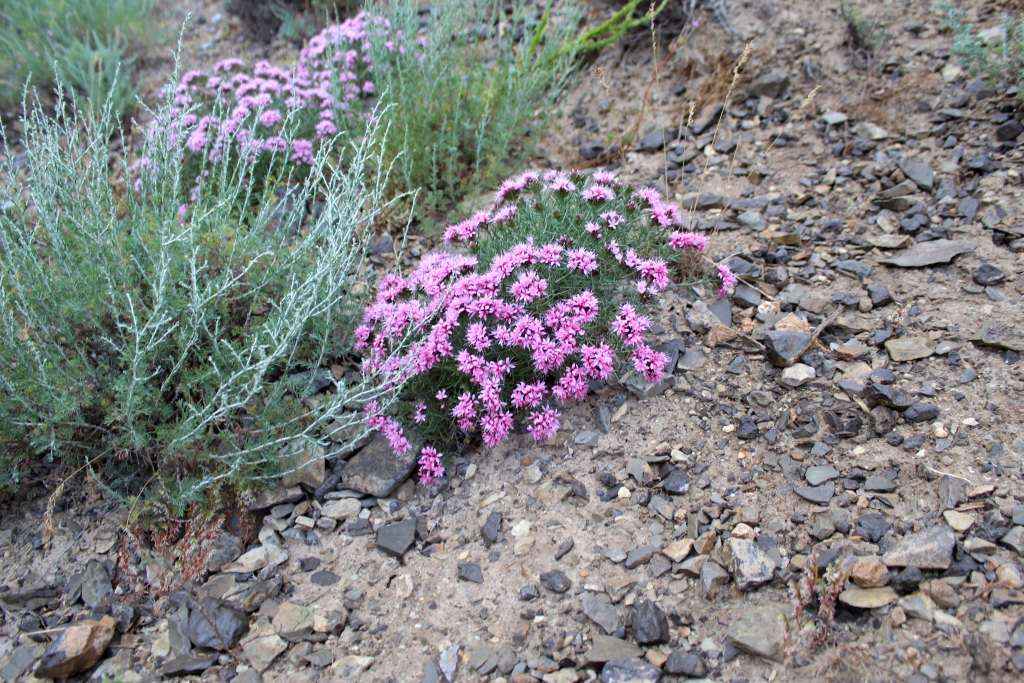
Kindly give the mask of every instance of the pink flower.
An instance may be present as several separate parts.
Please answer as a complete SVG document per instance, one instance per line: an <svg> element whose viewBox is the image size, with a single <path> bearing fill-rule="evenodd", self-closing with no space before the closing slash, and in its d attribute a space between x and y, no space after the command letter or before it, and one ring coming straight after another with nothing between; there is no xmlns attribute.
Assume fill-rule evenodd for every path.
<svg viewBox="0 0 1024 683"><path fill-rule="evenodd" d="M518 300L525 303L528 303L544 295L547 290L547 281L542 278L533 271L528 271L519 275L517 282L510 287L509 291Z"/></svg>
<svg viewBox="0 0 1024 683"><path fill-rule="evenodd" d="M600 215L603 220L605 221L609 228L614 229L618 227L623 222L623 218L616 211L612 210L611 211L605 212Z"/></svg>
<svg viewBox="0 0 1024 683"><path fill-rule="evenodd" d="M642 188L636 191L635 196L640 200L648 205L648 206L653 207L661 203L660 193L653 188L646 187L648 188Z"/></svg>
<svg viewBox="0 0 1024 683"><path fill-rule="evenodd" d="M207 142L207 137L205 131L201 129L196 129L191 134L187 143L190 150L195 153L200 153L205 149Z"/></svg>
<svg viewBox="0 0 1024 683"><path fill-rule="evenodd" d="M609 241L605 247L606 250L610 252L617 262L622 263L623 257L620 249L616 240L613 239Z"/></svg>
<svg viewBox="0 0 1024 683"><path fill-rule="evenodd" d="M516 206L512 204L507 204L492 215L488 222L492 225L499 225L505 223L510 222L515 215L517 210Z"/></svg>
<svg viewBox="0 0 1024 683"><path fill-rule="evenodd" d="M424 402L421 401L416 404L416 411L414 417L414 421L417 423L422 423L426 421L425 410L426 410L426 406Z"/></svg>
<svg viewBox="0 0 1024 683"><path fill-rule="evenodd" d="M579 270L585 274L589 274L598 268L596 256L593 252L585 249L578 249L567 251L567 267L571 270Z"/></svg>
<svg viewBox="0 0 1024 683"><path fill-rule="evenodd" d="M655 351L645 344L640 344L634 348L633 355L633 361L635 369L643 376L645 380L651 383L661 382L668 359L665 354Z"/></svg>
<svg viewBox="0 0 1024 683"><path fill-rule="evenodd" d="M556 266L561 262L562 246L552 243L543 246L538 252L537 256L539 261L550 266Z"/></svg>
<svg viewBox="0 0 1024 683"><path fill-rule="evenodd" d="M536 407L544 399L547 394L547 389L544 381L540 381L530 384L523 382L519 382L513 391L511 397L512 406L518 409L529 407Z"/></svg>
<svg viewBox="0 0 1024 683"><path fill-rule="evenodd" d="M496 413L489 413L480 419L482 435L484 443L490 447L494 447L501 443L508 435L511 431L513 423L513 417L510 412L504 411Z"/></svg>
<svg viewBox="0 0 1024 683"><path fill-rule="evenodd" d="M531 412L529 416L530 424L528 430L538 442L543 442L550 438L558 431L559 425L560 413L549 406L544 406L541 410Z"/></svg>
<svg viewBox="0 0 1024 683"><path fill-rule="evenodd" d="M478 351L482 351L490 346L491 342L485 327L481 322L475 322L470 325L467 331L467 342Z"/></svg>
<svg viewBox="0 0 1024 683"><path fill-rule="evenodd" d="M601 234L602 226L595 222L587 222L584 227L587 232L596 238L600 238Z"/></svg>
<svg viewBox="0 0 1024 683"><path fill-rule="evenodd" d="M442 461L442 454L438 452L434 447L423 447L418 461L419 467L419 478L421 485L428 486L434 483L444 474L445 470Z"/></svg>
<svg viewBox="0 0 1024 683"><path fill-rule="evenodd" d="M631 304L625 303L620 308L619 314L613 322L612 326L614 331L627 346L635 347L644 344L644 334L650 326L649 318L638 315Z"/></svg>
<svg viewBox="0 0 1024 683"><path fill-rule="evenodd" d="M313 153L313 146L312 142L306 139L297 139L292 142L292 154L290 159L299 163L304 163L308 165L312 165L316 162Z"/></svg>
<svg viewBox="0 0 1024 683"><path fill-rule="evenodd" d="M737 279L727 264L718 264L717 269L718 275L721 282L721 286L717 292L718 297L721 298L727 295L729 289L733 288L737 283Z"/></svg>
<svg viewBox="0 0 1024 683"><path fill-rule="evenodd" d="M453 417L457 418L459 428L465 432L469 432L473 429L477 415L477 401L470 392L466 392L460 395L457 405L452 409L451 413Z"/></svg>
<svg viewBox="0 0 1024 683"><path fill-rule="evenodd" d="M316 126L316 131L317 137L323 138L333 135L337 132L337 128L332 121L323 118Z"/></svg>
<svg viewBox="0 0 1024 683"><path fill-rule="evenodd" d="M586 189L581 195L583 199L592 202L609 201L614 199L614 190L603 185L595 184Z"/></svg>
<svg viewBox="0 0 1024 683"><path fill-rule="evenodd" d="M259 117L259 122L266 127L271 127L282 121L282 115L277 109L270 109L261 113Z"/></svg>
<svg viewBox="0 0 1024 683"><path fill-rule="evenodd" d="M574 364L567 369L565 373L559 381L552 389L552 394L564 401L580 401L586 398L588 390L587 374L585 370L579 366Z"/></svg>
<svg viewBox="0 0 1024 683"><path fill-rule="evenodd" d="M604 341L598 346L594 346L586 345L580 348L581 357L584 367L592 379L607 379L612 373L614 369L614 352Z"/></svg>
<svg viewBox="0 0 1024 683"><path fill-rule="evenodd" d="M651 207L650 212L652 219L657 223L666 227L679 224L681 221L679 209L677 205L659 202Z"/></svg>
<svg viewBox="0 0 1024 683"><path fill-rule="evenodd" d="M544 180L548 183L545 189L550 192L559 193L567 193L576 189L575 184L570 181L568 177L563 173L555 171L550 171L544 175Z"/></svg>
<svg viewBox="0 0 1024 683"><path fill-rule="evenodd" d="M670 239L670 243L673 249L688 250L693 250L702 253L707 252L708 243L708 239L706 235L700 233L690 232L682 232L676 231L671 234Z"/></svg>
<svg viewBox="0 0 1024 683"><path fill-rule="evenodd" d="M596 171L591 177L593 182L605 185L613 186L617 186L620 184L617 178L611 173L607 171Z"/></svg>

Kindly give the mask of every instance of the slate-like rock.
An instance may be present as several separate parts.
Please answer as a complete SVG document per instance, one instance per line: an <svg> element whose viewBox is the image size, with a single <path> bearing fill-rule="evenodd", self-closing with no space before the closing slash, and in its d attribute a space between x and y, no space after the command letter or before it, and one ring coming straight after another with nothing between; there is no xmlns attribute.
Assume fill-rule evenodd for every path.
<svg viewBox="0 0 1024 683"><path fill-rule="evenodd" d="M778 367L788 367L796 363L812 341L812 334L808 332L796 332L772 330L765 335L763 342L765 347L766 354L771 362Z"/></svg>
<svg viewBox="0 0 1024 683"><path fill-rule="evenodd" d="M600 676L601 683L658 683L661 679L661 670L646 660L637 658L612 659L605 663Z"/></svg>
<svg viewBox="0 0 1024 683"><path fill-rule="evenodd" d="M972 251L977 247L973 243L963 240L951 240L941 239L919 243L899 256L891 258L882 259L878 262L905 268L915 268L947 263L960 254Z"/></svg>
<svg viewBox="0 0 1024 683"><path fill-rule="evenodd" d="M401 560L406 552L415 542L416 525L414 520L407 520L382 527L378 532L376 544L379 549L388 554Z"/></svg>
<svg viewBox="0 0 1024 683"><path fill-rule="evenodd" d="M716 562L709 560L705 560L701 566L700 571L699 578L702 595L707 599L713 599L717 594L720 588L728 584L730 580L730 575L727 570Z"/></svg>
<svg viewBox="0 0 1024 683"><path fill-rule="evenodd" d="M906 338L891 339L887 340L884 345L891 359L895 362L905 362L930 357L933 353L938 343L925 337L904 337Z"/></svg>
<svg viewBox="0 0 1024 683"><path fill-rule="evenodd" d="M922 190L928 192L932 191L934 184L934 172L930 165L925 162L914 159L904 159L900 161L899 166L906 176L912 181Z"/></svg>
<svg viewBox="0 0 1024 683"><path fill-rule="evenodd" d="M660 607L651 600L643 600L637 607L632 620L632 628L633 634L639 644L644 645L649 645L668 642L670 635L667 617Z"/></svg>
<svg viewBox="0 0 1024 683"><path fill-rule="evenodd" d="M998 268L989 263L985 262L974 268L972 272L972 279L978 284L982 286L994 286L1002 284L1006 281L1006 275Z"/></svg>
<svg viewBox="0 0 1024 683"><path fill-rule="evenodd" d="M690 476L686 471L679 469L673 469L666 477L663 481L663 489L671 494L678 495L685 494L689 489L691 485L691 480Z"/></svg>
<svg viewBox="0 0 1024 683"><path fill-rule="evenodd" d="M551 591L557 593L562 594L568 591L572 587L572 582L566 574L560 570L555 570L543 573L539 577L541 585Z"/></svg>
<svg viewBox="0 0 1024 683"><path fill-rule="evenodd" d="M81 587L81 595L83 603L92 608L104 603L113 591L111 581L106 569L98 560L90 560L86 567Z"/></svg>
<svg viewBox="0 0 1024 683"><path fill-rule="evenodd" d="M666 128L654 131L645 135L640 139L638 147L640 152L652 152L661 150L666 144L679 138L679 132L678 128Z"/></svg>
<svg viewBox="0 0 1024 683"><path fill-rule="evenodd" d="M582 599L582 606L584 614L598 625L608 634L612 634L622 626L622 621L617 609L613 606L607 596L600 594L586 592Z"/></svg>
<svg viewBox="0 0 1024 683"><path fill-rule="evenodd" d="M172 677L194 675L199 675L217 663L218 655L214 654L196 656L190 655L184 655L173 658L162 665L158 670L160 675L166 677Z"/></svg>
<svg viewBox="0 0 1024 683"><path fill-rule="evenodd" d="M795 487L794 492L803 499L821 506L827 506L834 495L835 491L835 487L834 483L830 481L820 486L812 487L808 486L804 487Z"/></svg>
<svg viewBox="0 0 1024 683"><path fill-rule="evenodd" d="M750 97L754 99L762 97L776 98L783 94L789 86L790 82L788 75L780 72L773 71L756 79L745 87Z"/></svg>
<svg viewBox="0 0 1024 683"><path fill-rule="evenodd" d="M826 482L839 477L840 473L830 464L825 466L814 466L808 467L805 473L805 478L812 487L821 485Z"/></svg>
<svg viewBox="0 0 1024 683"><path fill-rule="evenodd" d="M1024 353L1024 331L1019 330L1012 326L991 320L985 322L979 330L970 339L974 344L1014 351L1018 353Z"/></svg>
<svg viewBox="0 0 1024 683"><path fill-rule="evenodd" d="M610 660L639 657L643 656L643 650L634 644L624 640L603 634L593 634L591 648L584 656L588 663L604 663Z"/></svg>
<svg viewBox="0 0 1024 683"><path fill-rule="evenodd" d="M904 419L909 423L917 423L930 421L938 418L939 414L939 409L934 405L930 403L919 401L908 408L903 414Z"/></svg>
<svg viewBox="0 0 1024 683"><path fill-rule="evenodd" d="M727 641L744 652L767 659L781 662L783 658L783 649L785 637L785 613L782 605L768 605L750 608L729 630L726 635Z"/></svg>
<svg viewBox="0 0 1024 683"><path fill-rule="evenodd" d="M970 483L967 479L954 475L946 473L939 477L937 489L941 510L947 510L955 508L967 501L968 497L967 495Z"/></svg>
<svg viewBox="0 0 1024 683"><path fill-rule="evenodd" d="M248 630L248 619L245 613L212 597L205 597L196 608L191 610L189 617L189 638L194 646L222 650L228 650L235 646Z"/></svg>
<svg viewBox="0 0 1024 683"><path fill-rule="evenodd" d="M497 540L502 520L502 514L498 511L492 511L489 515L482 528L481 533L485 546L489 547Z"/></svg>
<svg viewBox="0 0 1024 683"><path fill-rule="evenodd" d="M896 601L897 597L896 591L889 587L861 588L857 586L850 585L839 595L839 601L848 606L860 609L872 609L885 606Z"/></svg>
<svg viewBox="0 0 1024 683"><path fill-rule="evenodd" d="M882 562L889 567L905 567L912 566L924 570L946 570L952 561L952 553L956 541L954 533L947 525L939 524L915 533L909 534L897 542L882 558Z"/></svg>
<svg viewBox="0 0 1024 683"><path fill-rule="evenodd" d="M738 589L745 591L773 580L776 564L766 552L752 540L733 537L724 542L723 557L735 583Z"/></svg>
<svg viewBox="0 0 1024 683"><path fill-rule="evenodd" d="M676 676L680 676L688 678L702 678L706 675L707 669L704 663L699 657L694 654L679 650L673 650L664 666L665 672Z"/></svg>
<svg viewBox="0 0 1024 683"><path fill-rule="evenodd" d="M387 497L411 475L417 464L418 448L413 447L404 455L396 456L385 436L379 435L350 459L342 472L342 481L345 487L379 498Z"/></svg>
<svg viewBox="0 0 1024 683"><path fill-rule="evenodd" d="M484 582L482 570L479 564L468 562L463 562L458 564L458 579L479 584Z"/></svg>
<svg viewBox="0 0 1024 683"><path fill-rule="evenodd" d="M915 403L915 399L905 393L887 385L876 382L872 382L865 389L862 397L869 409L878 406L883 406L893 408L897 410L905 410Z"/></svg>

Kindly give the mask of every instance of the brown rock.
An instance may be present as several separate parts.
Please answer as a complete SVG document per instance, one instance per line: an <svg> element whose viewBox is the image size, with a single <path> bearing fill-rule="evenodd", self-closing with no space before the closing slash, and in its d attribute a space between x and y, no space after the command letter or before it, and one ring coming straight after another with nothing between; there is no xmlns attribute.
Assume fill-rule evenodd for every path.
<svg viewBox="0 0 1024 683"><path fill-rule="evenodd" d="M922 592L926 593L938 607L945 609L951 609L957 607L960 603L960 598L956 591L947 583L941 580L935 579L922 586Z"/></svg>
<svg viewBox="0 0 1024 683"><path fill-rule="evenodd" d="M690 539L680 539L672 543L663 549L662 553L674 562L679 562L685 559L694 547L694 542Z"/></svg>
<svg viewBox="0 0 1024 683"><path fill-rule="evenodd" d="M878 560L870 559L862 559L856 562L852 571L852 577L856 584L863 588L875 588L884 586L888 584L891 578L888 568Z"/></svg>
<svg viewBox="0 0 1024 683"><path fill-rule="evenodd" d="M701 555L707 555L712 551L715 545L717 538L716 532L712 530L698 537L694 542L694 549Z"/></svg>
<svg viewBox="0 0 1024 683"><path fill-rule="evenodd" d="M74 624L62 632L56 641L50 644L35 670L36 678L66 678L86 670L95 665L106 650L113 636L117 623L111 616L107 615L100 620L85 620Z"/></svg>

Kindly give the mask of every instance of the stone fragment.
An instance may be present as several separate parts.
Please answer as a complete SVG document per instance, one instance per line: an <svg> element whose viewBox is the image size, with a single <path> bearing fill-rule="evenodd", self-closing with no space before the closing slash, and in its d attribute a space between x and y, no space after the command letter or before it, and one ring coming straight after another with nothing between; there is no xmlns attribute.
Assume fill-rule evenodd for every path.
<svg viewBox="0 0 1024 683"><path fill-rule="evenodd" d="M778 367L788 367L796 363L810 344L813 338L811 332L794 332L779 330L770 330L765 336L763 341L766 354L770 361Z"/></svg>
<svg viewBox="0 0 1024 683"><path fill-rule="evenodd" d="M197 607L190 612L188 625L190 641L197 647L208 648L219 650L228 650L235 646L248 629L248 619L245 613L212 597L207 597L202 599Z"/></svg>
<svg viewBox="0 0 1024 683"><path fill-rule="evenodd" d="M269 561L269 554L266 546L258 546L240 556L233 562L222 567L220 572L242 574L255 572L267 566Z"/></svg>
<svg viewBox="0 0 1024 683"><path fill-rule="evenodd" d="M673 469L666 477L663 481L663 489L671 494L678 495L684 494L689 490L691 483L690 475L686 471L679 469Z"/></svg>
<svg viewBox="0 0 1024 683"><path fill-rule="evenodd" d="M458 564L458 578L461 580L481 584L484 582L482 570L479 564L468 562L463 562Z"/></svg>
<svg viewBox="0 0 1024 683"><path fill-rule="evenodd" d="M884 564L877 560L873 559L862 559L857 561L853 567L851 576L855 583L862 588L877 588L885 586L890 582L891 577L888 569Z"/></svg>
<svg viewBox="0 0 1024 683"><path fill-rule="evenodd" d="M295 643L301 642L314 632L314 608L302 606L286 601L280 604L277 612L272 621L276 634L287 641Z"/></svg>
<svg viewBox="0 0 1024 683"><path fill-rule="evenodd" d="M976 267L972 271L972 279L978 284L982 286L996 286L1002 284L1006 281L1006 275L998 268L987 262L985 262Z"/></svg>
<svg viewBox="0 0 1024 683"><path fill-rule="evenodd" d="M644 600L638 604L631 624L633 634L639 644L644 645L649 645L668 642L670 635L667 617L661 608L651 600Z"/></svg>
<svg viewBox="0 0 1024 683"><path fill-rule="evenodd" d="M949 526L956 532L962 533L968 530L976 521L973 516L953 510L944 510L943 516Z"/></svg>
<svg viewBox="0 0 1024 683"><path fill-rule="evenodd" d="M396 456L386 437L379 435L350 459L342 472L342 481L346 487L365 494L379 498L386 498L411 475L416 466L419 448L412 447L405 455Z"/></svg>
<svg viewBox="0 0 1024 683"><path fill-rule="evenodd" d="M84 671L95 665L106 650L114 634L116 622L111 616L105 615L99 621L90 619L77 622L62 631L58 637L47 647L34 672L36 679L67 678Z"/></svg>
<svg viewBox="0 0 1024 683"><path fill-rule="evenodd" d="M207 570L211 572L218 572L227 564L236 560L240 555L242 551L242 547L241 540L233 534L222 532L215 538L213 548L207 559Z"/></svg>
<svg viewBox="0 0 1024 683"><path fill-rule="evenodd" d="M442 651L438 663L442 674L447 682L451 683L455 680L455 676L459 659L458 654L460 646L456 644L449 647Z"/></svg>
<svg viewBox="0 0 1024 683"><path fill-rule="evenodd" d="M780 383L788 387L793 388L800 387L816 377L815 369L803 363L796 363L783 369L779 379Z"/></svg>
<svg viewBox="0 0 1024 683"><path fill-rule="evenodd" d="M707 669L704 663L697 655L680 650L674 650L670 655L664 666L664 671L672 675L688 678L702 678L707 674Z"/></svg>
<svg viewBox="0 0 1024 683"><path fill-rule="evenodd" d="M699 578L702 595L709 600L713 599L717 594L719 589L729 583L730 575L727 570L716 562L709 560L703 562L700 568Z"/></svg>
<svg viewBox="0 0 1024 683"><path fill-rule="evenodd" d="M326 475L325 452L320 445L310 445L299 438L282 448L280 469L284 472L281 478L282 485L288 487L302 485L311 490L317 489L324 481Z"/></svg>
<svg viewBox="0 0 1024 683"><path fill-rule="evenodd" d="M855 586L849 586L839 596L839 601L851 607L862 609L872 609L885 606L896 601L897 595L895 591L889 587L863 588Z"/></svg>
<svg viewBox="0 0 1024 683"><path fill-rule="evenodd" d="M84 604L92 608L104 603L113 591L110 578L105 567L96 560L90 560L86 567L81 587L81 597Z"/></svg>
<svg viewBox="0 0 1024 683"><path fill-rule="evenodd" d="M788 75L780 72L773 71L756 79L746 86L747 92L752 99L756 99L762 97L768 97L774 99L782 95L789 86L790 82Z"/></svg>
<svg viewBox="0 0 1024 683"><path fill-rule="evenodd" d="M941 510L948 510L957 507L966 502L968 498L967 493L970 483L967 479L947 473L943 473L939 478L938 483L938 494Z"/></svg>
<svg viewBox="0 0 1024 683"><path fill-rule="evenodd" d="M502 519L502 514L498 511L492 511L488 516L482 528L481 533L485 546L489 547L496 542L499 532Z"/></svg>
<svg viewBox="0 0 1024 683"><path fill-rule="evenodd" d="M906 337L908 338L891 339L885 342L884 345L892 361L897 362L906 362L928 357L933 354L937 343L925 337Z"/></svg>
<svg viewBox="0 0 1024 683"><path fill-rule="evenodd" d="M978 332L969 339L977 345L1015 351L1019 353L1024 353L1024 332L1004 323L989 320L982 325Z"/></svg>
<svg viewBox="0 0 1024 683"><path fill-rule="evenodd" d="M909 423L917 423L930 421L939 417L939 409L934 405L930 403L919 401L908 408L903 415L904 419Z"/></svg>
<svg viewBox="0 0 1024 683"><path fill-rule="evenodd" d="M753 540L741 538L731 537L724 543L723 556L727 567L738 589L745 591L770 581L774 576L776 565L769 555L757 544Z"/></svg>
<svg viewBox="0 0 1024 683"><path fill-rule="evenodd" d="M610 660L639 657L643 655L643 650L630 642L610 636L601 634L593 634L591 648L584 656L588 663L604 663Z"/></svg>
<svg viewBox="0 0 1024 683"><path fill-rule="evenodd" d="M621 619L617 610L612 604L607 596L588 592L582 597L582 606L584 614L604 630L608 634L612 634L622 626Z"/></svg>
<svg viewBox="0 0 1024 683"><path fill-rule="evenodd" d="M930 165L925 162L914 159L904 159L899 162L899 167L909 179L915 183L920 189L928 192L932 191L934 183L934 172Z"/></svg>
<svg viewBox="0 0 1024 683"><path fill-rule="evenodd" d="M783 661L783 649L785 638L785 608L780 605L769 604L764 606L749 608L746 612L729 630L726 635L727 642L747 653L763 658L779 662Z"/></svg>
<svg viewBox="0 0 1024 683"><path fill-rule="evenodd" d="M685 538L677 540L663 548L661 552L673 562L680 562L686 558L692 550L694 544L692 539Z"/></svg>
<svg viewBox="0 0 1024 683"><path fill-rule="evenodd" d="M833 482L828 482L822 485L813 487L809 486L794 487L794 492L803 499L818 505L827 506L835 492L835 486Z"/></svg>
<svg viewBox="0 0 1024 683"><path fill-rule="evenodd" d="M661 670L646 660L636 658L611 659L603 665L600 678L601 683L658 683L661 679Z"/></svg>
<svg viewBox="0 0 1024 683"><path fill-rule="evenodd" d="M889 567L916 567L923 570L946 570L952 561L952 552L956 541L952 530L947 526L940 524L927 528L920 532L909 534L898 541L895 546L883 555L882 562Z"/></svg>
<svg viewBox="0 0 1024 683"><path fill-rule="evenodd" d="M378 548L387 554L402 560L405 553L415 542L416 524L414 520L407 520L382 527L378 532L376 543Z"/></svg>
<svg viewBox="0 0 1024 683"><path fill-rule="evenodd" d="M919 243L899 256L892 258L880 259L879 263L887 264L907 268L915 268L947 263L960 254L973 251L977 246L964 240L951 240L941 239Z"/></svg>
<svg viewBox="0 0 1024 683"><path fill-rule="evenodd" d="M562 594L568 591L571 587L572 583L568 576L562 570L555 570L543 573L539 577L541 585L551 591L557 593Z"/></svg>
<svg viewBox="0 0 1024 683"><path fill-rule="evenodd" d="M805 478L811 486L818 486L828 481L838 478L840 474L832 465L825 466L814 466L808 467L805 473Z"/></svg>
<svg viewBox="0 0 1024 683"><path fill-rule="evenodd" d="M1001 537L999 541L1001 544L1014 550L1020 555L1024 555L1024 526L1013 526L1011 530Z"/></svg>

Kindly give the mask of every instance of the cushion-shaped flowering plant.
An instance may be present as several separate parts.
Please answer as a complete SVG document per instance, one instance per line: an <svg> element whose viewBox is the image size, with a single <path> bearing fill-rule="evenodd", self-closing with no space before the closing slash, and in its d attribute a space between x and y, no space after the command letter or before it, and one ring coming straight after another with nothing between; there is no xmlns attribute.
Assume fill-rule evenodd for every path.
<svg viewBox="0 0 1024 683"><path fill-rule="evenodd" d="M365 407L368 426L383 433L399 455L413 448L405 430L413 429L423 446L419 456L419 481L428 485L444 474L443 451L459 437L478 432L489 447L507 439L517 419L541 443L557 432L563 405L584 400L591 380L604 380L622 371L636 372L652 384L661 380L668 359L644 340L651 321L643 314L648 303L668 286L672 274L687 284L710 283L723 295L736 281L726 265L716 265L705 256L707 236L681 230L678 206L663 201L656 190L621 185L611 173L528 173L506 181L497 192L493 207L445 230L452 251L428 254L408 277L391 274L382 279L355 335L357 348L364 354L363 373L402 393L404 410L386 415L375 401Z"/></svg>

